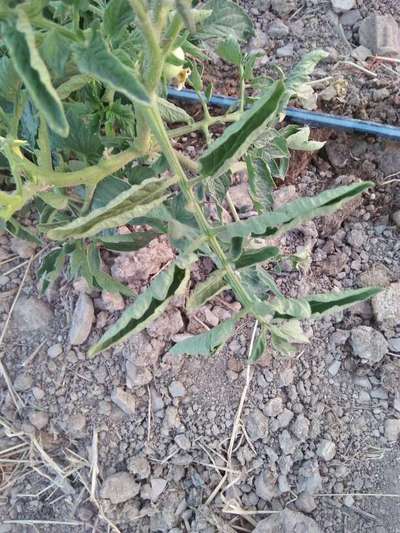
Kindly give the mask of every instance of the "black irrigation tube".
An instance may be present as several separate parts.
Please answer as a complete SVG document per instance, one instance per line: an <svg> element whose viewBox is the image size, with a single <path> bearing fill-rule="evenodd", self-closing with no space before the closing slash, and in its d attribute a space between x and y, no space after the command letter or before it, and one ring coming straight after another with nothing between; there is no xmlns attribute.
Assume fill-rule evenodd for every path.
<svg viewBox="0 0 400 533"><path fill-rule="evenodd" d="M400 127L391 126L374 122L355 119L304 110L288 107L285 112L286 117L289 121L305 125L322 128L324 127L381 137L397 141L400 141ZM168 91L168 97L192 103L199 102L199 97L195 91L187 89L179 90L169 86ZM237 105L237 99L220 95L213 95L209 102L213 106L228 108Z"/></svg>

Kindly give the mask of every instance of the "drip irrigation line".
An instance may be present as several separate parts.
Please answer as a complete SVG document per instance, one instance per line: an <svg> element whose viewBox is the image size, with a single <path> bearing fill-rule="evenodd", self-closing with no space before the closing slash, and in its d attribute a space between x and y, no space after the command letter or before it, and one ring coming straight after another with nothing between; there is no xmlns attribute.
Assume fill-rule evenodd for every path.
<svg viewBox="0 0 400 533"><path fill-rule="evenodd" d="M397 127L384 124L339 116L288 107L285 111L286 119L292 122L313 127L326 128L324 127L340 130L386 138L391 140L400 141L400 127ZM180 91L172 87L168 87L168 97L188 102L197 103L201 100L196 92L188 89L184 89ZM233 97L229 97L220 95L213 95L209 101L209 105L227 108L237 105L238 99Z"/></svg>

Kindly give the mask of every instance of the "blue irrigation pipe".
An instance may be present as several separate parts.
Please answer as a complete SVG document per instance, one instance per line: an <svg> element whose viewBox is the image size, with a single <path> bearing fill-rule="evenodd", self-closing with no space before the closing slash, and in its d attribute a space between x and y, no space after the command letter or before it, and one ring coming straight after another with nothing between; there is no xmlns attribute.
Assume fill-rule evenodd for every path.
<svg viewBox="0 0 400 533"><path fill-rule="evenodd" d="M292 122L310 126L323 128L324 127L387 138L396 141L400 141L400 128L374 122L361 120L302 110L296 108L288 107L285 112L286 118ZM196 103L200 100L195 91L187 89L179 90L169 86L168 91L168 97L188 102ZM219 95L213 95L209 103L214 106L228 108L233 106L238 103L236 98Z"/></svg>

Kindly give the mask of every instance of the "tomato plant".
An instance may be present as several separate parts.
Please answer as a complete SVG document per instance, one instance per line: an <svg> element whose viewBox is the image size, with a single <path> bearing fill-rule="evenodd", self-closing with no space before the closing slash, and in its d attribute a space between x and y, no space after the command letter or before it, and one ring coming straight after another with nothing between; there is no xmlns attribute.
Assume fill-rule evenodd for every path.
<svg viewBox="0 0 400 533"><path fill-rule="evenodd" d="M317 62L327 55L321 50L310 51L286 77L278 68L275 79L254 76L257 54L245 53L242 46L253 32L249 17L231 0L210 0L199 9L187 0L77 0L16 2L12 0L3 2L0 11L2 51L0 62L0 124L2 163L0 213L3 227L20 237L51 240L54 246L43 261L39 272L45 290L66 265L72 276L84 276L91 286L130 295L130 290L101 270L101 249L138 250L162 233L167 233L176 252L176 261L160 273L90 350L93 356L143 328L162 313L176 294L186 293L192 265L201 257L209 256L217 269L187 297L188 310L194 311L224 289L230 288L243 307L239 313L209 331L176 344L171 353L207 354L216 350L232 333L237 320L248 314L257 318L261 327L250 360L255 360L262 354L268 338L277 349L289 354L297 343L307 342L299 321L343 308L376 294L376 289L362 289L295 299L285 297L275 283L270 268L284 260L281 250L267 242L317 216L331 213L373 185L366 181L326 191L314 197L303 198L272 211L271 192L276 180L285 178L291 150L316 150L323 144L308 140L309 128L282 125L286 105L307 82ZM238 104L223 115L213 115L208 107L213 86L203 87L201 66L212 50L238 71ZM249 191L257 214L246 220L239 219L229 195L231 171L239 160L247 167ZM200 96L204 118L195 122L184 108L165 99L168 82L182 86L188 82ZM207 147L196 161L175 150L172 141L197 130L204 134ZM37 225L34 235L18 223L18 212L28 206L37 211ZM128 223L132 226L145 226L153 229L120 236L116 228ZM216 204L220 219L210 221L203 206L210 197ZM217 123L224 126L223 134L214 141L210 128ZM222 205L231 207L232 222L223 221ZM260 249L253 246L256 238L266 241Z"/></svg>

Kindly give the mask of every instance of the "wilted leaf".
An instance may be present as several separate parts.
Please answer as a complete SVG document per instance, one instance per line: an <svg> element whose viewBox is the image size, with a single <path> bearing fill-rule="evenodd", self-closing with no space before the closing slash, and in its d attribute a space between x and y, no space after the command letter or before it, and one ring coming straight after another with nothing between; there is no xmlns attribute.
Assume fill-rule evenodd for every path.
<svg viewBox="0 0 400 533"><path fill-rule="evenodd" d="M250 354L249 355L249 361L253 363L260 359L265 352L266 348L265 333L266 332L265 328L261 328L261 330L258 336L255 341Z"/></svg>
<svg viewBox="0 0 400 533"><path fill-rule="evenodd" d="M201 334L193 336L175 344L169 352L172 355L180 355L184 354L191 355L200 355L207 356L213 353L224 344L233 333L234 331L236 320L233 318L223 322L214 328Z"/></svg>
<svg viewBox="0 0 400 533"><path fill-rule="evenodd" d="M165 310L171 298L182 293L185 289L189 278L189 273L187 270L180 268L174 263L167 270L163 271L153 280L148 288L136 298L133 304L124 311L119 319L101 338L89 351L89 356L93 357L100 352L109 348L113 345L120 342L129 336L142 330Z"/></svg>
<svg viewBox="0 0 400 533"><path fill-rule="evenodd" d="M116 252L130 252L138 250L148 245L153 239L158 237L160 233L152 231L148 231L144 232L137 232L121 235L115 234L117 235L105 236L97 239L98 241L105 249Z"/></svg>
<svg viewBox="0 0 400 533"><path fill-rule="evenodd" d="M150 100L146 90L130 69L121 62L108 48L105 42L98 33L94 33L86 46L74 46L75 58L78 66L81 72L92 75L104 83L109 85L129 98L133 101L146 106L150 106Z"/></svg>
<svg viewBox="0 0 400 533"><path fill-rule="evenodd" d="M280 337L286 341L296 344L309 343L309 339L304 333L301 326L299 320L288 320L281 324L277 325L269 324L268 329L276 336Z"/></svg>
<svg viewBox="0 0 400 533"><path fill-rule="evenodd" d="M110 275L101 270L101 259L99 250L97 248L95 243L91 243L87 249L87 263L91 277L92 276L94 285L105 291L113 293L119 293L129 297L133 295L133 294L130 288L124 285L117 280L113 279Z"/></svg>
<svg viewBox="0 0 400 533"><path fill-rule="evenodd" d="M206 280L197 284L187 300L186 307L189 312L199 308L212 298L214 297L227 288L227 284L224 279L225 272L222 270L216 270L210 274Z"/></svg>
<svg viewBox="0 0 400 533"><path fill-rule="evenodd" d="M235 262L235 267L239 269L244 268L260 263L265 262L278 257L280 254L279 248L272 246L266 246L266 247L254 250L244 251L240 256Z"/></svg>
<svg viewBox="0 0 400 533"><path fill-rule="evenodd" d="M214 176L222 173L229 169L233 162L240 158L247 150L250 145L255 141L267 124L272 124L275 120L280 109L280 104L285 92L284 84L280 81L277 81L262 95L250 109L243 113L242 117L238 121L227 128L219 139L211 145L205 153L200 159L200 171L203 176Z"/></svg>
<svg viewBox="0 0 400 533"><path fill-rule="evenodd" d="M61 101L51 82L50 75L45 64L41 58L37 49L35 42L34 32L31 26L28 18L22 9L17 9L18 17L16 28L9 24L3 24L3 34L14 66L17 72L23 81L32 99L39 111L43 113L50 128L61 136L65 137L68 133L68 124L63 109Z"/></svg>
<svg viewBox="0 0 400 533"><path fill-rule="evenodd" d="M363 289L348 290L337 293L318 294L307 296L305 299L310 306L311 310L311 317L316 318L329 314L346 309L355 304L371 298L380 292L383 289L374 287L361 288Z"/></svg>
<svg viewBox="0 0 400 533"><path fill-rule="evenodd" d="M258 213L262 213L271 209L273 204L272 192L275 187L275 183L272 177L270 168L263 159L259 158L254 159L247 155L246 162L248 175L249 193L253 202L254 206Z"/></svg>
<svg viewBox="0 0 400 533"><path fill-rule="evenodd" d="M314 197L306 197L298 199L285 205L281 208L273 212L256 216L246 220L229 224L218 228L218 234L222 240L229 242L235 237L245 237L249 235L258 236L278 236L299 225L318 216L326 215L332 213L363 192L374 185L374 182L367 181L339 187L325 191Z"/></svg>
<svg viewBox="0 0 400 533"><path fill-rule="evenodd" d="M37 274L41 282L41 292L44 293L54 282L60 274L64 265L65 259L65 253L63 248L57 248L59 249L53 250L44 256L42 260Z"/></svg>
<svg viewBox="0 0 400 533"><path fill-rule="evenodd" d="M287 137L286 141L288 148L293 150L308 151L315 151L321 149L326 143L317 141L309 140L310 130L309 126L305 126L295 133Z"/></svg>
<svg viewBox="0 0 400 533"><path fill-rule="evenodd" d="M69 238L75 239L92 236L105 229L117 227L125 224L135 217L139 217L143 216L153 208L162 203L167 197L166 191L176 180L175 176L162 180L156 178L152 178L143 182L139 185L133 185L127 190L121 193L104 207L93 210L87 215L76 219L70 223L58 228L53 229L49 231L48 235L49 239L62 240Z"/></svg>
<svg viewBox="0 0 400 533"><path fill-rule="evenodd" d="M7 231L12 235L20 239L29 241L35 243L39 245L43 244L41 240L33 233L29 230L23 226L12 217L6 221L0 219L0 228L1 228Z"/></svg>

